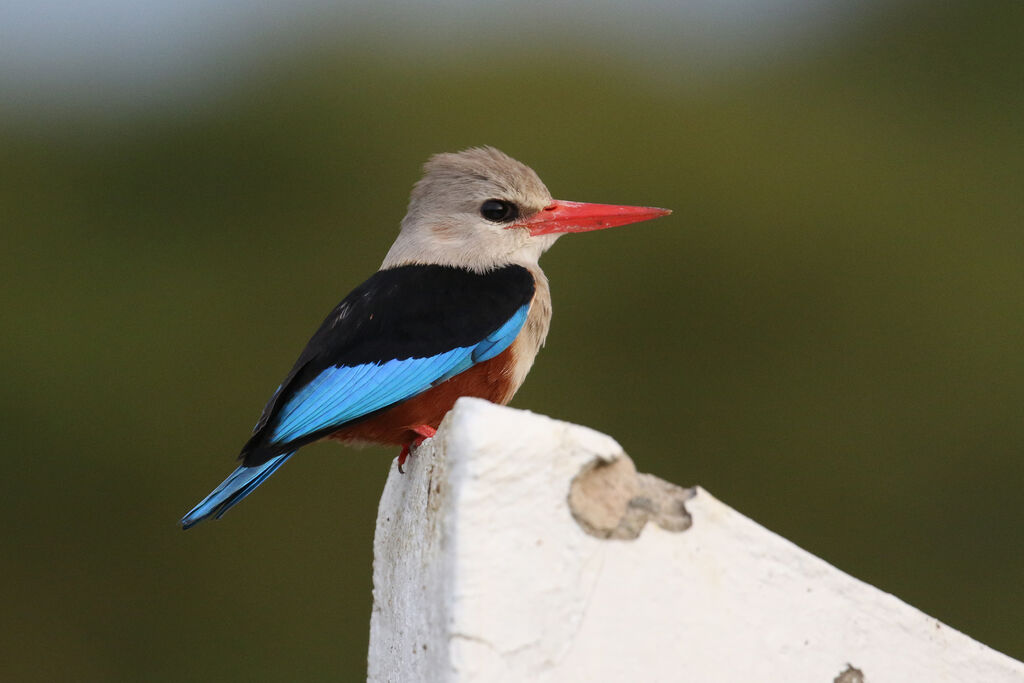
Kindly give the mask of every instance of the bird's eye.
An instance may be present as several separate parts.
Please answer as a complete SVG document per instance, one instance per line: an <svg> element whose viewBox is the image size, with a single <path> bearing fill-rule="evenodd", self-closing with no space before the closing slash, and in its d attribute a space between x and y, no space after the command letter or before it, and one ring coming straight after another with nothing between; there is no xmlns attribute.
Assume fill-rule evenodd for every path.
<svg viewBox="0 0 1024 683"><path fill-rule="evenodd" d="M481 215L486 219L493 222L509 222L515 220L519 215L518 207L514 204L507 201L495 199L489 199L482 203L480 210Z"/></svg>

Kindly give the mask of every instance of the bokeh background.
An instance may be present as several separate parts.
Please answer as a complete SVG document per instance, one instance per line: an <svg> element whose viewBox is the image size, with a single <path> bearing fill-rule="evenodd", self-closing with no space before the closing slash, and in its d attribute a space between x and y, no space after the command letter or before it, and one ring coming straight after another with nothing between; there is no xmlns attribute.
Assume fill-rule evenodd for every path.
<svg viewBox="0 0 1024 683"><path fill-rule="evenodd" d="M643 469L684 485L700 483L729 504L830 562L1014 657L1024 658L1024 46L1024 4L1016 1L943 3L776 0L560 4L468 3L193 2L101 0L79 3L9 0L0 6L0 349L6 464L0 486L3 532L0 678L47 681L358 680L365 675L375 508L394 450L311 446L225 519L182 534L175 521L227 474L260 409L322 318L343 295L374 271L394 236L420 165L431 153L490 143L532 165L560 199L666 206L676 211L669 219L562 240L545 259L557 310L548 343L514 405L597 428L617 438Z"/></svg>

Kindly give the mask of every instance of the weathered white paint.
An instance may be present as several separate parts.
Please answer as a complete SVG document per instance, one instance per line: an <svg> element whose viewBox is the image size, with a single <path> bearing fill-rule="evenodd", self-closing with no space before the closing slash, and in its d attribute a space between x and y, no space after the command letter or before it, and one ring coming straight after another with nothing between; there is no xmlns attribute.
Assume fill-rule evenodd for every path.
<svg viewBox="0 0 1024 683"><path fill-rule="evenodd" d="M867 683L1024 682L1024 666L916 610L896 598L847 575L746 518L700 489L686 505L694 520L690 529L671 533L649 522L637 540L601 540L584 532L570 514L567 500L571 480L589 463L625 457L616 441L592 430L473 399L461 399L439 430L410 460L405 476L392 469L380 505L376 535L369 671L370 681L419 682L581 681L831 682L852 664Z"/></svg>

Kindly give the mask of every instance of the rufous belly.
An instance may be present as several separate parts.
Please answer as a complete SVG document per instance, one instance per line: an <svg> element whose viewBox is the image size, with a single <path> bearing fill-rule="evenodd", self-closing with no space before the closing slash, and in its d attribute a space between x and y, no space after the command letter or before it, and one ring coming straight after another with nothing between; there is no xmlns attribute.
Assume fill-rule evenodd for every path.
<svg viewBox="0 0 1024 683"><path fill-rule="evenodd" d="M479 397L495 403L504 404L510 400L517 387L513 386L513 377L516 359L513 345L492 359L483 362L418 395L344 427L327 438L344 442L354 442L403 445L411 444L419 435L410 428L417 425L428 425L436 429L445 415L454 405L457 399L463 396Z"/></svg>

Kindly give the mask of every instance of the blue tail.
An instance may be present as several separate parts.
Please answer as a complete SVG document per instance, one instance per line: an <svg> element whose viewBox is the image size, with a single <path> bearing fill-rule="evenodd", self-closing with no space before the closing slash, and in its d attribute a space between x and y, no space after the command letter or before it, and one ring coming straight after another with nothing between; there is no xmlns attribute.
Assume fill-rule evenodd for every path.
<svg viewBox="0 0 1024 683"><path fill-rule="evenodd" d="M183 517L180 521L183 529L187 529L212 516L218 519L228 510L247 496L291 457L294 453L287 453L275 457L261 465L251 467L240 466L222 482L219 486Z"/></svg>

